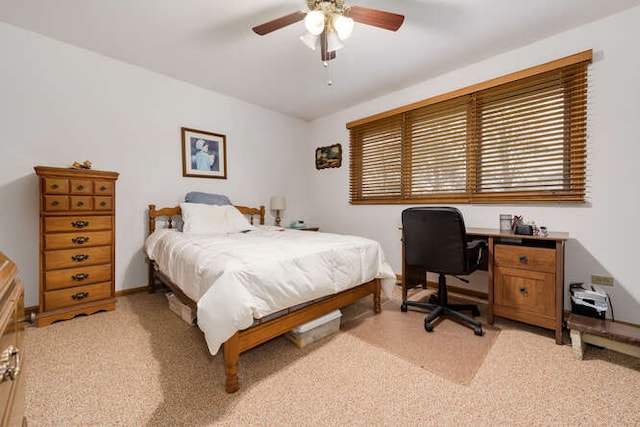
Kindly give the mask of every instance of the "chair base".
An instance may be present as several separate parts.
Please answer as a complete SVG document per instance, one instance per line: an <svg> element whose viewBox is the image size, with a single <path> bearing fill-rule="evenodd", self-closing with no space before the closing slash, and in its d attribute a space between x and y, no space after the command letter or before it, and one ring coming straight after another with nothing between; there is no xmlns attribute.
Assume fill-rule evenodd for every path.
<svg viewBox="0 0 640 427"><path fill-rule="evenodd" d="M401 308L401 312L407 312L408 306L416 307L431 310L431 312L425 319L424 324L426 332L432 332L434 327L432 322L441 316L448 316L473 326L474 334L478 336L483 336L481 323L477 320L461 313L458 311L470 311L474 317L480 314L476 305L470 304L448 304L448 299L445 276L442 273L439 278L439 282L438 293L436 299L432 294L431 301L436 300L437 302L402 301Z"/></svg>

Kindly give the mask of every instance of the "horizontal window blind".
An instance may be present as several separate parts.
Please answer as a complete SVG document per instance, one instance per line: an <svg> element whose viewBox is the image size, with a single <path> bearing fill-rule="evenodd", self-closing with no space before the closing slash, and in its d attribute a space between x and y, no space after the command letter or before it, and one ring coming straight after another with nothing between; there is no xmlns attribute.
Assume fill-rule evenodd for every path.
<svg viewBox="0 0 640 427"><path fill-rule="evenodd" d="M559 60L559 67L540 66L517 74L517 78L510 79L506 76L495 84L477 91L461 90L465 94L451 97L439 96L437 102L420 104L412 108L381 115L372 120L361 120L350 126L350 203L513 203L584 202L586 190L586 134L587 64L591 58L591 51L574 56L574 61Z"/></svg>

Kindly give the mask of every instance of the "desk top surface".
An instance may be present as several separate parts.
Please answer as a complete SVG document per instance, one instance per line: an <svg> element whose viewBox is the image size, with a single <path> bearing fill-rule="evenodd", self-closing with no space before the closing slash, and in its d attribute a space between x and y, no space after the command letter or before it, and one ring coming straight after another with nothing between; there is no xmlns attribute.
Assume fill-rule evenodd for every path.
<svg viewBox="0 0 640 427"><path fill-rule="evenodd" d="M549 232L547 236L535 235L522 235L496 229L492 228L488 228L466 227L467 234L469 235L490 237L530 239L543 240L552 240L556 241L560 240L564 241L569 238L569 233L565 232Z"/></svg>

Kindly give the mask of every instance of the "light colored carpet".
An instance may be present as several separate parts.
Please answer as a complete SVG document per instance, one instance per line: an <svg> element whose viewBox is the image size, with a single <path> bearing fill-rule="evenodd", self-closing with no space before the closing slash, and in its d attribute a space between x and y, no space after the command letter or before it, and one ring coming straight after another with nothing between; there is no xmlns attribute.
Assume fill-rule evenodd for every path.
<svg viewBox="0 0 640 427"><path fill-rule="evenodd" d="M424 319L428 312L410 306L405 314L400 309L401 295L394 295L394 299L385 301L382 312L377 315L373 313L371 299L368 298L344 309L341 329L367 342L404 359L444 378L462 384L469 384L482 364L500 330L487 324L483 324L483 336L475 336L472 328L446 318L437 319L434 323L435 327L433 333L427 333L424 328ZM416 301L427 300L428 292L413 292L409 299Z"/></svg>
<svg viewBox="0 0 640 427"><path fill-rule="evenodd" d="M555 345L552 332L505 321L497 325L501 331L472 381L466 386L446 379L345 332L300 349L282 336L240 356L240 392L231 395L224 393L224 373L221 353L210 357L199 329L189 326L168 310L166 298L161 294L138 294L119 298L116 311L82 317L41 328L28 327L25 334L27 402L26 412L30 426L249 425L506 425L638 425L640 421L640 360L605 350L589 348L583 361L574 360L570 347Z"/></svg>

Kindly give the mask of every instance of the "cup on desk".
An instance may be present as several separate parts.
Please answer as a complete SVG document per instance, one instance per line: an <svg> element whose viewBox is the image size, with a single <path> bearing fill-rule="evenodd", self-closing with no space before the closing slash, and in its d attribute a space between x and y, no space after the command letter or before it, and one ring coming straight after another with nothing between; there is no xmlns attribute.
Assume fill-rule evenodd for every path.
<svg viewBox="0 0 640 427"><path fill-rule="evenodd" d="M547 227L543 226L542 225L539 229L539 235L543 237L547 237L548 236L548 232Z"/></svg>

